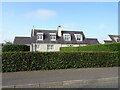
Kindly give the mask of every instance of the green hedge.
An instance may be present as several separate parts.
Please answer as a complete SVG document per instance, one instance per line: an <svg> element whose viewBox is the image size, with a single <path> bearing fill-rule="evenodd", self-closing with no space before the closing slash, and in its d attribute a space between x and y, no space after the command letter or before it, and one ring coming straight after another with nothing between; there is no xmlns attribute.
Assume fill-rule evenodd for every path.
<svg viewBox="0 0 120 90"><path fill-rule="evenodd" d="M109 44L104 44L94 45L90 45L77 47L62 47L61 46L60 51L120 51L120 43L107 43Z"/></svg>
<svg viewBox="0 0 120 90"><path fill-rule="evenodd" d="M3 52L16 51L30 51L30 47L26 45L13 44L7 45L7 44L3 46L2 49Z"/></svg>
<svg viewBox="0 0 120 90"><path fill-rule="evenodd" d="M2 61L3 65L2 68L3 72L8 72L25 71L42 70L60 69L73 68L84 68L101 67L109 67L118 66L118 59L119 53L117 52L3 52L2 55Z"/></svg>

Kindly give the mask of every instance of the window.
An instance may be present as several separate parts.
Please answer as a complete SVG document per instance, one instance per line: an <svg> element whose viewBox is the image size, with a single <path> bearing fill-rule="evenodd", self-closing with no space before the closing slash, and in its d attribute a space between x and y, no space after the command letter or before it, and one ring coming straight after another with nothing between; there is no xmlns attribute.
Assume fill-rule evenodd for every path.
<svg viewBox="0 0 120 90"><path fill-rule="evenodd" d="M50 36L51 41L56 41L56 36Z"/></svg>
<svg viewBox="0 0 120 90"><path fill-rule="evenodd" d="M64 40L67 41L71 41L71 37L70 34L63 34Z"/></svg>
<svg viewBox="0 0 120 90"><path fill-rule="evenodd" d="M37 40L43 40L43 33L37 33Z"/></svg>
<svg viewBox="0 0 120 90"><path fill-rule="evenodd" d="M50 33L50 40L52 41L56 41L56 33Z"/></svg>
<svg viewBox="0 0 120 90"><path fill-rule="evenodd" d="M43 36L39 36L38 34L37 39L42 40Z"/></svg>
<svg viewBox="0 0 120 90"><path fill-rule="evenodd" d="M47 45L47 51L54 51L54 45Z"/></svg>
<svg viewBox="0 0 120 90"><path fill-rule="evenodd" d="M80 34L74 34L77 41L82 41L82 35Z"/></svg>
<svg viewBox="0 0 120 90"><path fill-rule="evenodd" d="M81 40L81 36L79 35L77 35L77 41L80 41Z"/></svg>
<svg viewBox="0 0 120 90"><path fill-rule="evenodd" d="M69 44L71 45L66 45L69 47L73 47L73 45Z"/></svg>

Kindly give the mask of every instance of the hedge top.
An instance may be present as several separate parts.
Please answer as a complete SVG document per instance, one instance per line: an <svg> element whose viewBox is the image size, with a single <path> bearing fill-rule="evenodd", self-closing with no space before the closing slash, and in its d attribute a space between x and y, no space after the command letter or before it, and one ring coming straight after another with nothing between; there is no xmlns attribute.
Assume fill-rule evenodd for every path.
<svg viewBox="0 0 120 90"><path fill-rule="evenodd" d="M2 49L3 52L16 51L30 51L30 47L26 45L16 44L7 44L3 46Z"/></svg>
<svg viewBox="0 0 120 90"><path fill-rule="evenodd" d="M120 51L120 43L108 43L106 44L92 45L83 46L77 47L62 47L61 46L60 51Z"/></svg>

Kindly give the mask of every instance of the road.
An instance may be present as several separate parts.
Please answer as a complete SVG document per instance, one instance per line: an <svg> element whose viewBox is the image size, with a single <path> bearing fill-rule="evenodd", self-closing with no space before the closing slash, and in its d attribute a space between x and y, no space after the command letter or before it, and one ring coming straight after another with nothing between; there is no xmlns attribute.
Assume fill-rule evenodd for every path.
<svg viewBox="0 0 120 90"><path fill-rule="evenodd" d="M17 72L3 73L2 76L2 85L5 86L16 86L21 85L36 84L36 83L38 84L42 83L59 82L69 81L80 80L84 81L87 80L91 80L96 79L107 78L118 77L118 67L110 67L112 68L108 67L110 68L87 68L71 69L67 69L53 70L37 71L31 71L21 72ZM98 83L100 87L110 86L111 84L114 85L110 87L116 87L118 82L116 81L111 81L111 82L112 83L104 82L105 84ZM91 81L89 84L84 83L86 84L85 85L81 87L95 87L96 85L97 84ZM73 87L76 85L76 87L80 87L79 85L81 84L75 84L75 85L73 83Z"/></svg>
<svg viewBox="0 0 120 90"><path fill-rule="evenodd" d="M94 81L90 83L86 84L77 84L65 85L64 88L118 88L118 79L116 78L112 80L103 81L97 82L99 81Z"/></svg>

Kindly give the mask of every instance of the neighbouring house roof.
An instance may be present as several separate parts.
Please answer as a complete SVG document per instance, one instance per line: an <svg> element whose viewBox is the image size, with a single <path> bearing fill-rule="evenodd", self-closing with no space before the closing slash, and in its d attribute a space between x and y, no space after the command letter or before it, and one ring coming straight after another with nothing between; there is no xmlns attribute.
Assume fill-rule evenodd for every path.
<svg viewBox="0 0 120 90"><path fill-rule="evenodd" d="M85 38L84 42L87 44L99 44L99 40L98 42L97 38Z"/></svg>
<svg viewBox="0 0 120 90"><path fill-rule="evenodd" d="M104 40L105 43L109 43L116 42L120 42L120 35L108 35L110 40Z"/></svg>
<svg viewBox="0 0 120 90"><path fill-rule="evenodd" d="M112 42L118 42L120 41L120 35L107 35L111 38ZM115 39L116 36L118 38L117 41Z"/></svg>
<svg viewBox="0 0 120 90"><path fill-rule="evenodd" d="M31 44L31 40L30 37L15 37L14 42L14 44Z"/></svg>
<svg viewBox="0 0 120 90"><path fill-rule="evenodd" d="M116 42L120 42L120 38L116 40L118 41Z"/></svg>

